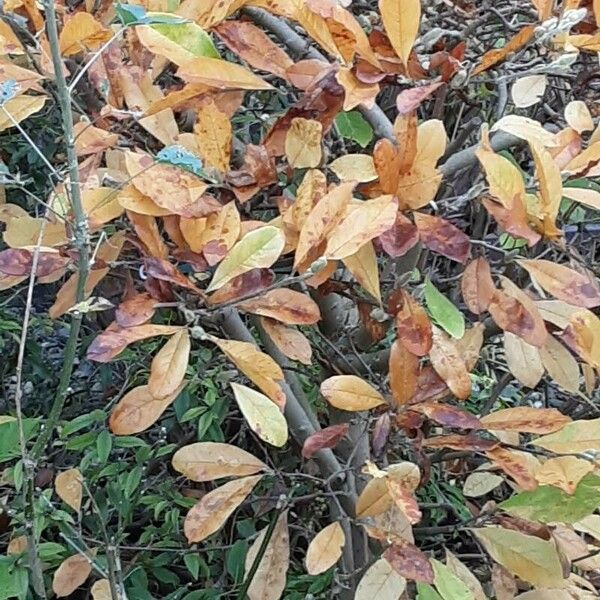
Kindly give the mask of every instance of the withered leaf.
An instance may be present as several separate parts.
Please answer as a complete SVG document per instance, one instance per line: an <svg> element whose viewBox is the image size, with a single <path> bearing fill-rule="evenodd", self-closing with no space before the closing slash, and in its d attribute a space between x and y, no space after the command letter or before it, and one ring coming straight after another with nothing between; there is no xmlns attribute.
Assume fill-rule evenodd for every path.
<svg viewBox="0 0 600 600"><path fill-rule="evenodd" d="M320 450L326 448L334 448L347 434L349 430L349 423L341 423L343 424L333 425L320 430L305 439L302 449L302 456L307 459L311 458Z"/></svg>
<svg viewBox="0 0 600 600"><path fill-rule="evenodd" d="M321 317L318 305L308 295L285 288L277 288L255 298L239 304L239 310L271 318L289 325L309 325L318 322Z"/></svg>
<svg viewBox="0 0 600 600"><path fill-rule="evenodd" d="M410 352L418 356L425 356L431 349L433 342L433 333L431 321L422 306L409 294L405 290L401 290L401 305L395 319L398 341Z"/></svg>
<svg viewBox="0 0 600 600"><path fill-rule="evenodd" d="M442 218L424 213L416 212L414 214L415 224L419 232L420 238L423 244L431 250L458 262L463 264L467 260L470 250L470 241L467 235L448 221Z"/></svg>
<svg viewBox="0 0 600 600"><path fill-rule="evenodd" d="M463 273L461 281L461 289L464 301L471 312L478 315L487 310L491 301L495 288L491 275L490 265L485 258L479 257L468 264Z"/></svg>
<svg viewBox="0 0 600 600"><path fill-rule="evenodd" d="M396 572L407 579L432 584L434 580L434 574L432 566L426 555L413 544L407 541L401 540L395 540L393 544L384 552L383 557L386 559Z"/></svg>

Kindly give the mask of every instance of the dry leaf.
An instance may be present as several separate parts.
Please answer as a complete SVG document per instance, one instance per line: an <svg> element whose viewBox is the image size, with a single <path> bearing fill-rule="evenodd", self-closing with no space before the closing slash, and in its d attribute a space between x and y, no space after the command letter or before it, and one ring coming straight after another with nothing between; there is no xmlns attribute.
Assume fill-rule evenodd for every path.
<svg viewBox="0 0 600 600"><path fill-rule="evenodd" d="M540 355L542 362L550 377L561 387L569 392L576 393L579 391L580 383L580 370L577 363L569 351L553 336L549 336L544 346L540 350Z"/></svg>
<svg viewBox="0 0 600 600"><path fill-rule="evenodd" d="M398 340L395 340L390 350L389 365L390 388L395 402L397 406L402 406L408 404L412 398L417 388L418 377L420 368L420 362L418 356L412 353Z"/></svg>
<svg viewBox="0 0 600 600"><path fill-rule="evenodd" d="M563 456L561 457L551 458L544 462L541 467L537 469L535 476L538 482L543 485L551 485L561 489L570 495L574 494L578 484L585 475L594 471L594 463L574 456Z"/></svg>
<svg viewBox="0 0 600 600"><path fill-rule="evenodd" d="M89 13L85 12L78 12L66 20L61 32L59 41L61 54L65 56L69 56L86 51L93 51L97 50L112 37L112 32L106 28Z"/></svg>
<svg viewBox="0 0 600 600"><path fill-rule="evenodd" d="M398 600L402 595L406 587L406 579L399 574L396 571L385 558L380 558L367 569L357 586L355 600Z"/></svg>
<svg viewBox="0 0 600 600"><path fill-rule="evenodd" d="M307 437L303 444L302 451L302 457L310 459L320 450L328 448L334 448L347 434L349 430L349 422L336 425L332 425L316 432Z"/></svg>
<svg viewBox="0 0 600 600"><path fill-rule="evenodd" d="M329 164L328 166L342 182L347 181L369 182L377 179L378 175L375 169L373 159L370 155L364 154L347 154L339 157Z"/></svg>
<svg viewBox="0 0 600 600"><path fill-rule="evenodd" d="M571 101L566 105L564 112L566 121L569 126L580 134L594 129L594 125L592 117L589 110L583 101Z"/></svg>
<svg viewBox="0 0 600 600"><path fill-rule="evenodd" d="M57 494L63 501L77 512L79 512L81 508L82 497L83 493L82 478L81 472L76 467L62 472L57 475L54 482L55 490Z"/></svg>
<svg viewBox="0 0 600 600"><path fill-rule="evenodd" d="M407 68L411 51L418 34L421 16L421 4L420 0L404 0L402 3L397 0L380 0L379 5L382 21L390 42L398 56Z"/></svg>
<svg viewBox="0 0 600 600"><path fill-rule="evenodd" d="M562 454L583 453L591 450L600 451L600 417L599 419L575 421L567 424L560 430L554 433L538 438L532 442L535 445L555 453Z"/></svg>
<svg viewBox="0 0 600 600"><path fill-rule="evenodd" d="M383 396L369 384L359 377L352 375L342 375L331 377L322 382L320 388L321 393L331 405L337 408L348 411L362 411L370 409L385 403Z"/></svg>
<svg viewBox="0 0 600 600"><path fill-rule="evenodd" d="M239 304L239 309L245 312L256 314L280 321L288 325L309 325L317 323L321 318L319 307L308 295L285 288L277 288L255 298Z"/></svg>
<svg viewBox="0 0 600 600"><path fill-rule="evenodd" d="M432 365L437 373L446 383L452 392L458 399L465 400L470 396L471 390L471 381L469 373L454 341L438 328L433 326L433 344L429 354Z"/></svg>
<svg viewBox="0 0 600 600"><path fill-rule="evenodd" d="M499 410L480 418L482 424L489 430L515 431L527 433L534 433L543 434L555 432L560 430L566 425L571 422L571 418L560 413L557 409L549 408L517 407Z"/></svg>
<svg viewBox="0 0 600 600"><path fill-rule="evenodd" d="M533 75L521 77L515 81L511 89L511 97L516 107L521 108L525 108L531 106L540 102L545 92L548 81L546 75Z"/></svg>
<svg viewBox="0 0 600 600"><path fill-rule="evenodd" d="M212 167L222 172L228 172L231 152L232 134L231 123L227 115L218 108L215 102L211 100L203 104L198 110L196 123L194 127L194 131L200 155L207 166Z"/></svg>
<svg viewBox="0 0 600 600"><path fill-rule="evenodd" d="M345 535L340 523L336 522L327 526L318 533L311 541L308 547L306 557L306 568L309 575L317 575L326 571L330 568L338 561L341 556L343 547L345 543Z"/></svg>
<svg viewBox="0 0 600 600"><path fill-rule="evenodd" d="M150 369L150 375L148 383L148 389L154 398L159 399L171 395L181 384L185 376L189 360L191 346L191 342L189 334L187 330L181 330L173 335L165 344L153 359Z"/></svg>
<svg viewBox="0 0 600 600"><path fill-rule="evenodd" d="M381 293L377 257L372 243L370 241L354 254L343 259L343 263L352 275L372 297L381 303Z"/></svg>
<svg viewBox="0 0 600 600"><path fill-rule="evenodd" d="M280 352L288 358L310 366L312 360L312 348L310 342L303 333L296 329L287 326L273 319L262 317L260 321L263 329Z"/></svg>
<svg viewBox="0 0 600 600"><path fill-rule="evenodd" d="M292 120L285 139L285 154L291 167L300 169L305 168L315 168L320 164L322 157L322 147L323 125L318 121L297 117Z"/></svg>
<svg viewBox="0 0 600 600"><path fill-rule="evenodd" d="M527 343L516 335L507 331L504 334L504 348L506 361L509 369L516 379L526 387L535 388L541 379L544 373L544 368L541 358L539 349Z"/></svg>
<svg viewBox="0 0 600 600"><path fill-rule="evenodd" d="M90 574L92 569L90 559L84 555L78 554L69 557L62 562L54 573L52 588L57 597L64 597L69 596L86 581Z"/></svg>
<svg viewBox="0 0 600 600"><path fill-rule="evenodd" d="M109 579L102 579L95 582L92 586L90 591L92 596L92 600L112 600L112 595L110 583Z"/></svg>

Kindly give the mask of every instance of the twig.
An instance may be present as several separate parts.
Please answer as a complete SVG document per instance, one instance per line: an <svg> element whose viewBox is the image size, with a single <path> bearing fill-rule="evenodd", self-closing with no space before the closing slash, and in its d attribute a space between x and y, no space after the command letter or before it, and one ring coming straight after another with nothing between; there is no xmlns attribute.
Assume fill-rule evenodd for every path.
<svg viewBox="0 0 600 600"><path fill-rule="evenodd" d="M50 0L44 0L47 33L55 75L55 83L61 107L62 123L67 152L67 161L69 176L68 189L70 202L74 220L73 226L74 244L78 252L78 277L76 293L76 303L82 302L85 297L85 286L90 269L89 254L89 238L87 220L83 207L76 150L70 94L62 67L55 3ZM37 440L32 451L34 459L40 456L52 435L63 408L67 396L75 359L83 314L73 310L69 335L66 345L63 364L60 374L59 383L54 400L43 430Z"/></svg>

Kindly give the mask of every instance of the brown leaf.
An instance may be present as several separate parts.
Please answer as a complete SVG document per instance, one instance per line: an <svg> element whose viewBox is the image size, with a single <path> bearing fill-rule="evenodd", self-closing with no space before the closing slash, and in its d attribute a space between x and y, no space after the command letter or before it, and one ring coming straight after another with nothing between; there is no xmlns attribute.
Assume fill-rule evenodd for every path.
<svg viewBox="0 0 600 600"><path fill-rule="evenodd" d="M81 472L76 467L62 472L57 475L54 482L55 490L57 494L63 501L77 512L79 512L81 508L82 497L83 493L82 478Z"/></svg>
<svg viewBox="0 0 600 600"><path fill-rule="evenodd" d="M407 89L400 92L396 99L396 106L400 115L406 115L417 109L424 100L426 99L444 83L440 81L441 82L435 82L421 86Z"/></svg>
<svg viewBox="0 0 600 600"><path fill-rule="evenodd" d="M544 367L541 360L539 349L527 343L519 337L509 332L504 332L504 348L506 361L510 371L520 383L531 388L536 388L544 373Z"/></svg>
<svg viewBox="0 0 600 600"><path fill-rule="evenodd" d="M157 221L153 216L138 214L133 211L128 210L126 213L129 220L133 226L137 236L142 243L141 252L150 256L158 257L161 259L167 259L169 251L163 240Z"/></svg>
<svg viewBox="0 0 600 600"><path fill-rule="evenodd" d="M455 226L446 220L439 217L417 212L414 214L415 224L419 232L422 243L429 249L460 263L466 262L470 251L470 241L467 235L461 231Z"/></svg>
<svg viewBox="0 0 600 600"><path fill-rule="evenodd" d="M470 396L471 390L471 381L469 373L456 345L456 343L437 327L433 327L433 344L429 354L432 366L438 374L446 383L454 395L458 398L464 400Z"/></svg>
<svg viewBox="0 0 600 600"><path fill-rule="evenodd" d="M549 375L560 387L572 393L577 394L580 386L580 371L579 366L574 358L564 345L553 336L549 335L544 346L540 350L541 361Z"/></svg>
<svg viewBox="0 0 600 600"><path fill-rule="evenodd" d="M526 25L501 48L497 49L493 49L485 53L482 57L478 65L473 72L473 75L477 75L489 69L500 62L504 60L507 56L525 46L532 38L535 32L536 25Z"/></svg>
<svg viewBox="0 0 600 600"><path fill-rule="evenodd" d="M430 352L433 342L433 334L431 321L422 306L409 294L405 291L401 289L402 299L402 305L395 318L398 339L403 346L410 352L418 356L424 356Z"/></svg>
<svg viewBox="0 0 600 600"><path fill-rule="evenodd" d="M500 442L482 438L470 433L466 435L453 435L439 436L427 439L422 442L423 447L432 448L448 448L461 451L466 450L484 452L497 447Z"/></svg>
<svg viewBox="0 0 600 600"><path fill-rule="evenodd" d="M440 401L450 396L451 392L443 379L439 376L431 365L425 365L420 372L417 381L416 391L410 400L410 404L414 404L428 400L435 401Z"/></svg>
<svg viewBox="0 0 600 600"><path fill-rule="evenodd" d="M443 404L431 401L427 401L410 406L412 410L423 413L429 419L445 427L464 429L483 429L482 424L478 418L465 410L448 404Z"/></svg>
<svg viewBox="0 0 600 600"><path fill-rule="evenodd" d="M398 340L395 340L390 350L389 365L390 388L395 402L397 406L402 406L408 404L413 396L417 388L418 377L420 369L420 362L418 356L412 353Z"/></svg>
<svg viewBox="0 0 600 600"><path fill-rule="evenodd" d="M275 279L274 272L266 268L255 268L234 278L222 287L211 294L208 300L212 305L217 305L257 294L272 285Z"/></svg>
<svg viewBox="0 0 600 600"><path fill-rule="evenodd" d="M392 258L397 258L404 255L419 242L419 232L415 225L405 216L400 212L398 212L393 226L385 232L380 235L377 239L383 250Z"/></svg>
<svg viewBox="0 0 600 600"><path fill-rule="evenodd" d="M149 257L145 259L146 270L148 274L156 279L170 283L184 288L203 296L204 292L198 288L190 281L174 266L166 260L155 257Z"/></svg>
<svg viewBox="0 0 600 600"><path fill-rule="evenodd" d="M121 352L130 344L143 339L160 335L171 335L179 331L183 328L179 326L173 326L150 324L144 324L136 326L123 328L115 326L110 327L95 338L88 348L87 353L87 359L99 362L109 362Z"/></svg>
<svg viewBox="0 0 600 600"><path fill-rule="evenodd" d="M90 559L86 556L80 554L76 554L64 560L55 571L52 584L52 589L57 597L64 597L69 596L86 581L90 574L92 569Z"/></svg>
<svg viewBox="0 0 600 600"><path fill-rule="evenodd" d="M560 413L557 409L549 408L515 407L496 411L490 414L481 417L481 422L488 430L514 431L526 433L532 433L543 434L556 432L563 428L567 423L571 422L571 418Z"/></svg>
<svg viewBox="0 0 600 600"><path fill-rule="evenodd" d="M538 487L538 484L530 464L522 454L500 447L496 447L485 452L487 457L507 474L512 477L519 487L530 492Z"/></svg>
<svg viewBox="0 0 600 600"><path fill-rule="evenodd" d="M164 412L176 399L179 394L187 384L186 380L169 395L158 399L152 395L147 385L139 386L129 391L119 402L112 411L109 421L110 430L116 435L132 435L146 430L158 420Z"/></svg>
<svg viewBox="0 0 600 600"><path fill-rule="evenodd" d="M487 310L491 301L495 288L491 275L490 265L484 257L479 257L468 264L463 273L461 281L461 289L464 301L471 312L479 315Z"/></svg>
<svg viewBox="0 0 600 600"><path fill-rule="evenodd" d="M163 398L172 394L181 384L185 376L188 365L191 346L191 342L189 334L187 330L180 330L170 338L152 360L148 384L148 388L153 397L157 399Z"/></svg>
<svg viewBox="0 0 600 600"><path fill-rule="evenodd" d="M384 552L383 557L387 560L397 573L406 578L412 580L426 583L433 584L434 580L434 573L430 562L426 555L413 544L406 541L395 540L393 544Z"/></svg>
<svg viewBox="0 0 600 600"><path fill-rule="evenodd" d="M284 79L288 79L287 70L293 67L294 62L281 47L277 45L260 29L250 22L237 20L228 20L221 23L213 29L229 49L254 68L274 74Z"/></svg>
<svg viewBox="0 0 600 600"><path fill-rule="evenodd" d="M486 209L506 232L515 237L524 239L529 247L534 246L541 238L540 234L532 230L529 226L524 203L520 197L515 196L513 200L513 206L508 208L488 197L483 196L481 200Z"/></svg>
<svg viewBox="0 0 600 600"><path fill-rule="evenodd" d="M156 301L147 293L138 293L123 301L117 308L115 314L115 320L118 326L123 328L141 325L149 321L155 313L155 307Z"/></svg>
<svg viewBox="0 0 600 600"><path fill-rule="evenodd" d="M9 248L0 252L0 272L6 275L21 276L30 274L33 263L34 252L30 250L19 248ZM50 275L65 268L72 260L68 257L62 256L59 252L48 249L45 252L43 248L38 254L36 273L36 277L45 277Z"/></svg>
<svg viewBox="0 0 600 600"><path fill-rule="evenodd" d="M184 523L184 532L189 544L201 542L222 527L225 522L233 512L246 498L264 475L256 475L233 480L217 488L203 496L199 502L187 513Z"/></svg>
<svg viewBox="0 0 600 600"><path fill-rule="evenodd" d="M302 449L302 456L307 459L311 458L320 450L327 448L334 448L347 434L349 430L349 423L341 423L343 424L333 425L320 430L305 439Z"/></svg>
<svg viewBox="0 0 600 600"><path fill-rule="evenodd" d="M244 302L238 305L239 309L246 312L272 318L288 325L309 325L318 322L321 318L319 307L308 295L285 288L278 288L267 292L261 296Z"/></svg>
<svg viewBox="0 0 600 600"><path fill-rule="evenodd" d="M307 365L310 365L312 361L312 347L310 342L302 332L296 329L287 326L273 319L262 317L260 320L261 325L271 340L282 354L291 360L295 360Z"/></svg>
<svg viewBox="0 0 600 600"><path fill-rule="evenodd" d="M590 271L580 272L548 260L529 260L521 259L517 261L545 291L570 304L586 308L592 308L600 306L600 286L596 277Z"/></svg>

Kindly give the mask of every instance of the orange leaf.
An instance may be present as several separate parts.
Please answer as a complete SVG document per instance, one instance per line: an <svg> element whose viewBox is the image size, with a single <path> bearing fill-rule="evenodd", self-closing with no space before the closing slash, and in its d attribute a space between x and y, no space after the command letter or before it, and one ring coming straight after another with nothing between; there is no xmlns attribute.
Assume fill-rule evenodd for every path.
<svg viewBox="0 0 600 600"><path fill-rule="evenodd" d="M85 582L91 573L92 565L89 557L81 554L76 554L64 560L55 571L52 584L52 589L57 597L63 597L70 596L79 587Z"/></svg>
<svg viewBox="0 0 600 600"><path fill-rule="evenodd" d="M420 361L418 357L407 350L403 344L397 339L391 346L389 361L389 369L390 387L396 404L399 406L405 405L409 403L416 390L418 378Z"/></svg>
<svg viewBox="0 0 600 600"><path fill-rule="evenodd" d="M211 99L200 106L197 113L197 120L194 128L195 138L197 142L199 153L207 166L212 167L222 172L228 171L231 152L232 134L231 122L226 114L219 109L215 101Z"/></svg>
<svg viewBox="0 0 600 600"><path fill-rule="evenodd" d="M494 283L491 276L491 272L489 264L484 257L479 257L468 264L463 273L461 281L461 289L464 301L471 312L479 315L488 309L490 303L495 290Z"/></svg>
<svg viewBox="0 0 600 600"><path fill-rule="evenodd" d="M279 288L267 292L263 295L239 304L239 310L271 318L282 322L288 325L308 325L316 323L321 319L319 307L308 295L285 288Z"/></svg>
<svg viewBox="0 0 600 600"><path fill-rule="evenodd" d="M481 417L481 422L486 428L491 430L512 431L527 433L532 433L543 434L556 432L563 428L567 423L571 422L571 418L562 414L557 409L547 408L515 407L513 408L503 409Z"/></svg>
<svg viewBox="0 0 600 600"><path fill-rule="evenodd" d="M477 75L490 68L503 60L510 54L518 50L527 44L532 38L535 32L536 25L527 25L520 30L504 47L497 49L490 50L483 55L479 64L473 72L473 75Z"/></svg>
<svg viewBox="0 0 600 600"><path fill-rule="evenodd" d="M530 491L534 490L538 487L538 483L532 471L531 465L523 455L500 447L497 447L486 451L486 456L506 473L513 478L520 488Z"/></svg>
<svg viewBox="0 0 600 600"><path fill-rule="evenodd" d="M438 374L446 383L454 395L458 398L464 400L470 396L471 390L471 381L469 373L454 341L449 338L446 334L437 327L433 327L433 344L429 354L432 366Z"/></svg>
<svg viewBox="0 0 600 600"><path fill-rule="evenodd" d="M401 289L401 298L402 304L395 318L398 341L410 352L418 356L424 356L429 353L432 346L432 327L431 322L427 314L420 304L409 294L405 291Z"/></svg>
<svg viewBox="0 0 600 600"><path fill-rule="evenodd" d="M287 326L273 319L262 317L260 322L266 333L279 351L291 360L295 360L307 365L310 365L312 361L312 347L309 341L304 334L296 329Z"/></svg>

